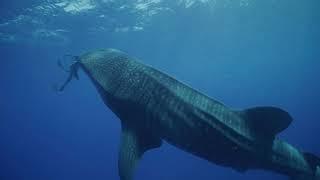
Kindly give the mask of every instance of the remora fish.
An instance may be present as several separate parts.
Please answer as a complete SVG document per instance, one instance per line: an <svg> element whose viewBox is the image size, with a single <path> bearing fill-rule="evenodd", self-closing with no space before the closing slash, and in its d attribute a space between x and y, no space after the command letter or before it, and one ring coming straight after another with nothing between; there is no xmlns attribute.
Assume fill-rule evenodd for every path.
<svg viewBox="0 0 320 180"><path fill-rule="evenodd" d="M266 169L287 175L294 180L320 180L320 159L313 154L301 152L289 144L276 138L277 134L288 127L292 120L291 116L285 111L275 107L256 107L240 111L236 111L176 80L162 72L141 63L137 60L118 50L112 49L102 49L86 53L81 56L76 56L75 61L70 68L70 74L67 80L60 89L61 92L73 78L78 78L77 72L80 67L89 76L104 102L121 120L122 130L118 164L120 180L132 180L135 166L144 153L148 150L160 147L163 140L185 151L219 165L229 167L242 172L251 169Z"/></svg>

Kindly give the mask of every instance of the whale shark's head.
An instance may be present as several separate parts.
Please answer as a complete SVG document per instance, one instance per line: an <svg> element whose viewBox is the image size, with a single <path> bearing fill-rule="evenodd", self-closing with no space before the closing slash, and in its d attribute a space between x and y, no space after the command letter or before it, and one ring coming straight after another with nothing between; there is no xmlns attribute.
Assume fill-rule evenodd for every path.
<svg viewBox="0 0 320 180"><path fill-rule="evenodd" d="M126 65L129 63L128 59L128 55L121 51L114 49L101 49L86 53L79 57L79 62L82 68L94 83L95 85L109 93L114 93L112 92L116 90L122 75L124 73Z"/></svg>
<svg viewBox="0 0 320 180"><path fill-rule="evenodd" d="M109 93L114 92L119 84L121 74L125 71L125 67L129 63L127 54L121 51L114 49L98 49L100 50L95 50L84 54L80 56L73 56L73 62L70 66L68 71L69 75L67 79L63 85L59 89L59 91L63 91L66 86L73 78L78 79L78 70L81 69L85 72L94 83L96 87Z"/></svg>

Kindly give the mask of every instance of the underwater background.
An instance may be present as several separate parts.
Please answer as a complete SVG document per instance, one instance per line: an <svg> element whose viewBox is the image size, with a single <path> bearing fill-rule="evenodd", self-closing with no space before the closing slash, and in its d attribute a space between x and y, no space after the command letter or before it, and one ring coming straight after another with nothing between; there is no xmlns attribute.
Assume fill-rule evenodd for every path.
<svg viewBox="0 0 320 180"><path fill-rule="evenodd" d="M33 0L17 1L0 1L0 160L0 180L65 180L76 179L119 180L117 166L118 149L120 134L120 121L103 103L93 85L82 72L79 81L73 81L62 94L57 94L53 87L63 82L67 74L57 67L58 58L66 61L65 54L80 55L86 51L101 48L117 48L166 73L232 108L242 109L254 106L275 106L285 109L293 116L294 122L278 136L303 151L311 152L320 157L320 124L319 120L320 102L320 19L320 0L270 0L266 1L250 0L66 0ZM184 180L207 179L282 180L288 177L261 170L250 170L243 174L230 169L213 164L184 152L164 142L163 147L147 152L136 169L135 180Z"/></svg>

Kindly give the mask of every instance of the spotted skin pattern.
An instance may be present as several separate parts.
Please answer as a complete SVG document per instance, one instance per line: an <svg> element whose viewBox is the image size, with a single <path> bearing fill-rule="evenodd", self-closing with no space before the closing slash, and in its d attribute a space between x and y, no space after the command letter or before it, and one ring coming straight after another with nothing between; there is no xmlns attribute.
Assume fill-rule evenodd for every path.
<svg viewBox="0 0 320 180"><path fill-rule="evenodd" d="M309 162L304 157L303 153L287 143L278 139L273 136L265 138L255 129L251 125L242 111L234 111L217 101L160 71L141 63L137 60L118 50L112 49L102 49L83 54L79 59L80 65L95 85L104 102L121 120L122 128L122 134L119 155L119 173L121 180L132 180L135 166L145 151L160 147L163 140L185 151L219 165L230 167L239 171L245 171L251 168L264 168L296 177L301 174L311 180L320 180L315 175L317 167L311 167ZM285 114L283 110L272 108L267 109L271 111L275 111Z"/></svg>

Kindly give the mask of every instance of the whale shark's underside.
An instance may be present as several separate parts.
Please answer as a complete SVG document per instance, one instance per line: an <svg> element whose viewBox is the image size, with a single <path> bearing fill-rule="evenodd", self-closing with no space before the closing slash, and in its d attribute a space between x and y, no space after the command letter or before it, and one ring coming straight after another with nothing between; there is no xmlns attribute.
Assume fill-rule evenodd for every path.
<svg viewBox="0 0 320 180"><path fill-rule="evenodd" d="M89 52L75 58L75 62L71 65L69 77L60 90L62 91L68 83L74 77L78 78L77 72L79 68L87 74L95 86L104 102L120 119L122 128L118 165L120 180L132 180L136 164L146 151L160 147L163 140L187 152L216 164L244 172L250 169L265 169L284 174L295 180L320 180L320 159L312 154L303 152L276 137L278 133L287 128L292 120L291 116L283 110L275 107L254 107L240 111L231 109L219 102L180 82L160 71L141 63L136 59L118 50L112 49L102 49Z"/></svg>

